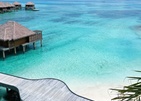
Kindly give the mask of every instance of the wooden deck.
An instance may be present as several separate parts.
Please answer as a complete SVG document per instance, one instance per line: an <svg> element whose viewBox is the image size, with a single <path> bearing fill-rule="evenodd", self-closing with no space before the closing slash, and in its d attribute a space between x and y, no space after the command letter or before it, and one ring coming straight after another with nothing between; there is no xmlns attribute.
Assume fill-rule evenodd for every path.
<svg viewBox="0 0 141 101"><path fill-rule="evenodd" d="M92 100L82 97L78 95L77 95L70 90L65 83L59 80L55 79L27 79L14 76L1 73L0 74L0 86L1 86L14 90L18 92L21 100L24 101L92 101Z"/></svg>

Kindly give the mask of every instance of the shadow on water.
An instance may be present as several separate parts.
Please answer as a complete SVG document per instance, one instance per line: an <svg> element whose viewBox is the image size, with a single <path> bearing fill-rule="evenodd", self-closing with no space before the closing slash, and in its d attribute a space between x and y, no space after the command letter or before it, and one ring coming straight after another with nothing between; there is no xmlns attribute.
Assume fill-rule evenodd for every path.
<svg viewBox="0 0 141 101"><path fill-rule="evenodd" d="M5 99L6 93L6 89L4 87L0 87L0 101L9 101Z"/></svg>
<svg viewBox="0 0 141 101"><path fill-rule="evenodd" d="M18 93L17 92L17 91L11 89L7 89L3 87L0 87L0 101L20 101L20 98Z"/></svg>

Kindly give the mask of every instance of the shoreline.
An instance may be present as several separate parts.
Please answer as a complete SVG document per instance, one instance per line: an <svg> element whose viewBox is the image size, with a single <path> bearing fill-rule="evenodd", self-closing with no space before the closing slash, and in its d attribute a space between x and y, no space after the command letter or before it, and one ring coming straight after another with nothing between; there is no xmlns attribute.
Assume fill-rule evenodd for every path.
<svg viewBox="0 0 141 101"><path fill-rule="evenodd" d="M106 83L105 84L99 83L94 83L88 84L90 83L81 84L81 86L78 84L73 85L75 84L70 85L72 84L70 84L68 85L71 90L78 95L85 97L89 99L91 99L95 101L111 101L111 99L117 96L117 92L115 91L109 90L112 88L122 88L124 84L125 85L128 85L129 83L122 82L120 83L112 83L114 84L108 83L110 84Z"/></svg>
<svg viewBox="0 0 141 101"><path fill-rule="evenodd" d="M84 83L80 85L81 84L75 84L74 86L74 83L72 84L67 85L70 89L72 92L76 94L92 100L97 101L111 101L111 99L117 96L117 92L115 91L110 90L110 88L120 88L124 86L122 85L127 85L130 83L121 82L123 83L118 84L120 83L112 83L114 84L108 83L110 84L106 83L105 84L99 83L94 83L88 84L90 83ZM1 90L0 93L1 94L5 95L5 92L3 87L1 87L0 90ZM0 96L0 100L3 100L2 95Z"/></svg>

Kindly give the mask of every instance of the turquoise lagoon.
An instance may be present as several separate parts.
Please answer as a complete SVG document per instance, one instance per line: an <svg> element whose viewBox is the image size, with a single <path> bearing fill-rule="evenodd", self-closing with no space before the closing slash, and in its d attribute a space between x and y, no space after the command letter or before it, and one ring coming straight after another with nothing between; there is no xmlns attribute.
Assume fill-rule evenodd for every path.
<svg viewBox="0 0 141 101"><path fill-rule="evenodd" d="M73 91L80 95L88 97L97 101L110 101L111 97L111 94L109 94L109 88L118 86L125 83L124 80L126 76L130 76L137 75L132 70L140 70L141 66L141 31L139 26L141 26L141 3L137 0L72 0L42 0L36 1L32 1L36 4L36 8L41 11L25 11L23 10L9 13L1 14L0 17L0 25L10 20L13 20L27 27L32 30L39 29L43 31L43 46L41 49L39 43L37 43L37 47L34 51L31 44L24 55L20 50L17 55L11 54L7 55L4 62L2 58L2 54L0 54L0 72L14 75L26 78L32 78L30 79L39 78L56 78L64 81L70 88ZM28 0L19 1L24 5ZM12 4L13 0L9 0Z"/></svg>

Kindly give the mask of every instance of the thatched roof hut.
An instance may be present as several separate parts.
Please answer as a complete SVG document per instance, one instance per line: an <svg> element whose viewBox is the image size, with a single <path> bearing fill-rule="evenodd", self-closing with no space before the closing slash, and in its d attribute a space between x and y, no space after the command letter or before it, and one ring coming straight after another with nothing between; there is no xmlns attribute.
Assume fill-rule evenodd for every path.
<svg viewBox="0 0 141 101"><path fill-rule="evenodd" d="M11 4L7 2L0 2L0 13L1 13L14 10L14 5Z"/></svg>
<svg viewBox="0 0 141 101"><path fill-rule="evenodd" d="M5 7L6 5L6 10L9 11L15 10L14 9L15 6L14 5L9 3L10 2L4 2Z"/></svg>
<svg viewBox="0 0 141 101"><path fill-rule="evenodd" d="M34 35L36 33L32 31L25 27L14 21L8 21L8 22L2 25L0 25L0 34L1 32L0 36L0 40L6 41L15 40L26 37L32 35Z"/></svg>
<svg viewBox="0 0 141 101"><path fill-rule="evenodd" d="M4 5L7 7L11 7L11 4L7 2L4 2Z"/></svg>
<svg viewBox="0 0 141 101"><path fill-rule="evenodd" d="M6 7L7 7L11 6L8 4L11 4L7 2L3 2Z"/></svg>
<svg viewBox="0 0 141 101"><path fill-rule="evenodd" d="M9 4L10 7L15 7L15 5L10 3Z"/></svg>
<svg viewBox="0 0 141 101"><path fill-rule="evenodd" d="M25 46L31 43L33 43L34 49L35 47L35 42L39 40L40 40L41 44L42 47L42 31L38 30L34 31L32 31L29 29L14 21L9 21L4 24L0 25L0 51L4 52L3 53L3 58L5 58L5 51L7 51L13 49L14 49L15 55L16 53L16 47L23 46L23 52L25 52Z"/></svg>
<svg viewBox="0 0 141 101"><path fill-rule="evenodd" d="M0 8L13 7L14 7L14 5L9 3L10 2L0 2Z"/></svg>
<svg viewBox="0 0 141 101"><path fill-rule="evenodd" d="M15 9L21 9L22 7L22 5L18 2L14 2L13 4L15 7Z"/></svg>
<svg viewBox="0 0 141 101"><path fill-rule="evenodd" d="M7 10L7 6L4 4L6 3L0 2L0 13L6 12Z"/></svg>
<svg viewBox="0 0 141 101"><path fill-rule="evenodd" d="M26 11L27 10L31 10L35 9L35 4L32 2L27 2L25 6Z"/></svg>
<svg viewBox="0 0 141 101"><path fill-rule="evenodd" d="M0 8L6 8L6 5L2 2L0 2Z"/></svg>

